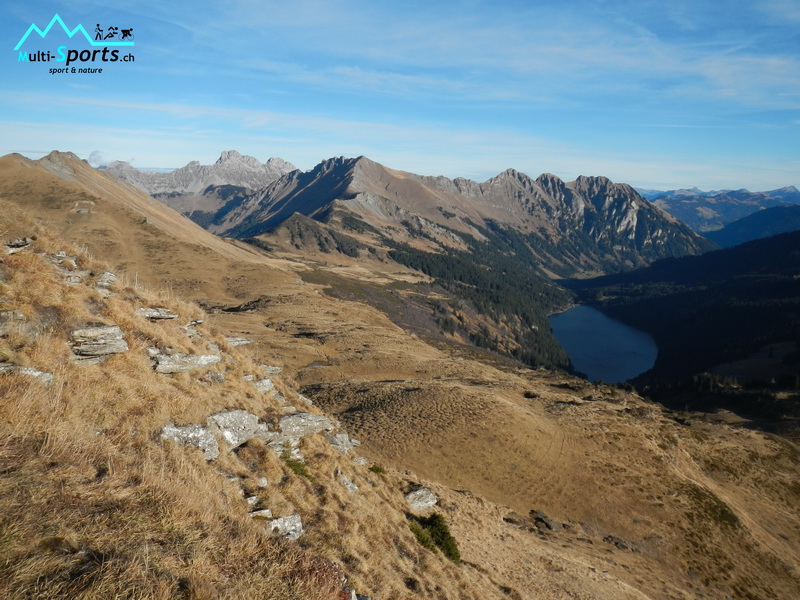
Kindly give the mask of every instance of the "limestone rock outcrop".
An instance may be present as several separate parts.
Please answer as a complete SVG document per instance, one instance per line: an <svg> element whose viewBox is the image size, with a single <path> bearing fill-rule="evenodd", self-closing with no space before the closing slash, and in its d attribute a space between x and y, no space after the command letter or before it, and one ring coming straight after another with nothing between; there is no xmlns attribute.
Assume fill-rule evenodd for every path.
<svg viewBox="0 0 800 600"><path fill-rule="evenodd" d="M208 426L211 431L221 437L233 448L240 446L250 439L268 437L269 431L267 425L260 423L257 416L244 410L236 409L213 414L208 419Z"/></svg>
<svg viewBox="0 0 800 600"><path fill-rule="evenodd" d="M6 362L0 362L0 374L20 374L34 378L38 380L47 386L51 385L53 380L53 375L33 368L16 365Z"/></svg>
<svg viewBox="0 0 800 600"><path fill-rule="evenodd" d="M281 432L288 437L293 438L299 438L316 433L324 431L330 431L334 429L334 423L329 418L309 413L300 412L289 415L280 419L279 426Z"/></svg>
<svg viewBox="0 0 800 600"><path fill-rule="evenodd" d="M98 362L111 355L128 351L129 347L120 328L115 325L103 325L78 329L71 332L70 336L70 344L76 359L86 362Z"/></svg>
<svg viewBox="0 0 800 600"><path fill-rule="evenodd" d="M216 438L209 428L199 425L192 425L177 427L171 424L164 427L161 432L161 438L165 440L185 445L197 447L202 451L205 459L209 461L215 460L219 455L219 446Z"/></svg>
<svg viewBox="0 0 800 600"><path fill-rule="evenodd" d="M136 313L151 320L170 320L178 318L178 314L164 307L142 307L136 309Z"/></svg>
<svg viewBox="0 0 800 600"><path fill-rule="evenodd" d="M271 531L288 539L295 540L299 538L304 532L302 520L299 514L294 514L274 519L268 524Z"/></svg>
<svg viewBox="0 0 800 600"><path fill-rule="evenodd" d="M221 356L217 354L193 354L175 353L171 354L159 353L153 356L156 372L163 374L171 374L185 372L204 367L217 363L221 360Z"/></svg>
<svg viewBox="0 0 800 600"><path fill-rule="evenodd" d="M429 489L425 487L420 487L406 494L405 498L413 512L422 512L434 506L438 501L438 497Z"/></svg>

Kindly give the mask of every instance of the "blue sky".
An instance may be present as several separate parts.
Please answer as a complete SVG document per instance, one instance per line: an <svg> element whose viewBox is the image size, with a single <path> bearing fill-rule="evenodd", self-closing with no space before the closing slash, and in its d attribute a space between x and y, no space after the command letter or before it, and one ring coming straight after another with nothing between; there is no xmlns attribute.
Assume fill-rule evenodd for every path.
<svg viewBox="0 0 800 600"><path fill-rule="evenodd" d="M0 8L0 38L7 51L0 67L0 155L15 151L35 159L54 149L73 151L83 158L130 161L137 167L175 168L194 160L211 164L222 150L235 149L263 160L277 155L306 170L329 156L367 156L390 167L430 175L463 176L481 181L511 167L535 176L548 171L570 181L579 175L603 175L641 187L668 189L682 187L771 189L800 183L800 0L727 1L671 0L454 1L325 0L194 2L73 0L69 2L6 0ZM78 67L103 67L103 74L49 74L64 62L20 63L14 47L32 22L44 28L56 12L69 26L134 28L134 62L72 64ZM90 48L88 42L53 29L44 40L33 33L21 48L28 51Z"/></svg>

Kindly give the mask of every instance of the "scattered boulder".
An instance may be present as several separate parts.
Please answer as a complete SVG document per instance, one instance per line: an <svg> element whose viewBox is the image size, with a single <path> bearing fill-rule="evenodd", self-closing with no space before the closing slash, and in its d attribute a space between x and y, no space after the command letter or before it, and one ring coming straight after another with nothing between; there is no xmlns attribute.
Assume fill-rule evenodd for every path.
<svg viewBox="0 0 800 600"><path fill-rule="evenodd" d="M219 448L217 440L209 428L198 425L191 425L179 427L170 424L163 428L161 434L162 439L186 445L200 448L206 460L211 461L215 460L219 455Z"/></svg>
<svg viewBox="0 0 800 600"><path fill-rule="evenodd" d="M199 355L178 353L170 354L159 353L154 356L156 373L171 374L190 371L194 369L205 367L220 361L221 357L217 354Z"/></svg>
<svg viewBox="0 0 800 600"><path fill-rule="evenodd" d="M41 371L28 367L20 366L5 362L1 362L0 365L0 374L20 374L35 378L46 386L51 385L53 380L53 374Z"/></svg>
<svg viewBox="0 0 800 600"><path fill-rule="evenodd" d="M353 439L351 439L347 433L340 433L336 434L328 433L324 433L325 437L332 447L343 454L348 454L355 447L360 446L360 441Z"/></svg>
<svg viewBox="0 0 800 600"><path fill-rule="evenodd" d="M421 486L405 495L405 498L411 508L412 511L417 512L424 511L434 506L438 501L438 496L429 489Z"/></svg>
<svg viewBox="0 0 800 600"><path fill-rule="evenodd" d="M350 480L344 473L340 472L339 475L339 479L343 486L353 493L357 493L359 491L359 487Z"/></svg>
<svg viewBox="0 0 800 600"><path fill-rule="evenodd" d="M214 433L219 435L233 448L240 446L248 440L257 437L261 438L268 437L269 429L265 424L259 423L257 416L244 410L238 409L220 412L208 417L208 427Z"/></svg>
<svg viewBox="0 0 800 600"><path fill-rule="evenodd" d="M269 525L271 531L291 540L297 540L304 532L301 517L297 514L287 516L278 518L271 521Z"/></svg>
<svg viewBox="0 0 800 600"><path fill-rule="evenodd" d="M259 380L253 382L253 383L257 391L261 393L267 393L272 392L275 388L275 386L271 379L267 378Z"/></svg>
<svg viewBox="0 0 800 600"><path fill-rule="evenodd" d="M24 237L13 240L6 245L8 255L14 254L23 250L30 246L34 240L33 238L29 237Z"/></svg>
<svg viewBox="0 0 800 600"><path fill-rule="evenodd" d="M263 371L265 375L269 377L278 375L282 372L282 368L277 366L260 365L261 370Z"/></svg>
<svg viewBox="0 0 800 600"><path fill-rule="evenodd" d="M530 516L533 521L535 526L540 530L545 529L553 531L561 531L563 528L562 524L550 518L544 513L538 510L530 510Z"/></svg>
<svg viewBox="0 0 800 600"><path fill-rule="evenodd" d="M255 341L251 338L243 337L225 337L226 342L233 347L251 344Z"/></svg>
<svg viewBox="0 0 800 600"><path fill-rule="evenodd" d="M618 536L612 535L608 535L603 538L603 541L614 546L618 549L623 550L628 550L632 552L639 552L639 550L634 542Z"/></svg>
<svg viewBox="0 0 800 600"><path fill-rule="evenodd" d="M90 327L75 330L69 335L73 354L81 358L104 358L110 355L128 351L129 347L120 328L114 325Z"/></svg>
<svg viewBox="0 0 800 600"><path fill-rule="evenodd" d="M158 320L167 320L176 319L179 315L166 308L160 307L143 307L135 309L138 314L153 321Z"/></svg>
<svg viewBox="0 0 800 600"><path fill-rule="evenodd" d="M334 429L334 423L327 417L301 412L282 417L279 422L279 429L286 436L298 438L303 437L326 430L330 431Z"/></svg>
<svg viewBox="0 0 800 600"><path fill-rule="evenodd" d="M225 383L225 378L224 374L218 372L210 371L205 374L205 378L214 383L223 384Z"/></svg>
<svg viewBox="0 0 800 600"><path fill-rule="evenodd" d="M0 335L5 335L12 329L15 324L20 324L26 322L27 320L26 316L19 310L7 310L5 311L0 311Z"/></svg>
<svg viewBox="0 0 800 600"><path fill-rule="evenodd" d="M117 276L112 272L106 271L99 275L96 279L95 283L95 287L102 288L111 288L115 284L117 280Z"/></svg>
<svg viewBox="0 0 800 600"><path fill-rule="evenodd" d="M103 297L108 298L111 294L110 288L114 286L117 280L117 276L113 272L105 271L97 277L93 288L100 293Z"/></svg>

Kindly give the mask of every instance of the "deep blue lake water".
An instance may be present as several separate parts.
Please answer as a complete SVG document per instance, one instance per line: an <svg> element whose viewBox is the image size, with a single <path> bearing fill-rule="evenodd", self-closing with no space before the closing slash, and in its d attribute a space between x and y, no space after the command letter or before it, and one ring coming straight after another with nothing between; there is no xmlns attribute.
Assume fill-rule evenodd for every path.
<svg viewBox="0 0 800 600"><path fill-rule="evenodd" d="M569 310L549 317L554 335L569 356L576 370L587 375L588 379L593 382L600 380L610 383L623 382L651 368L657 356L658 350L653 338L649 334L633 328L607 316L595 309L587 306L576 306Z"/></svg>

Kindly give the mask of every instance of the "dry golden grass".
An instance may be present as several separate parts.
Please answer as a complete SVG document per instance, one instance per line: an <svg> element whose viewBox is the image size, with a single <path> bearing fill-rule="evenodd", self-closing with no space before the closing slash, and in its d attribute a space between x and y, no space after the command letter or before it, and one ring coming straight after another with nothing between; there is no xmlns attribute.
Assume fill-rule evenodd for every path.
<svg viewBox="0 0 800 600"><path fill-rule="evenodd" d="M114 597L322 597L334 573L347 573L358 591L376 598L502 598L548 600L568 597L601 599L791 598L800 596L800 499L798 451L789 441L711 423L677 424L659 408L625 392L542 371L516 369L464 346L432 345L399 329L382 314L359 303L332 300L284 269L305 272L302 258L272 259L208 236L181 219L173 236L168 210L79 166L68 182L28 161L24 166L0 158L0 193L16 202L0 225L9 239L37 232L35 252L65 250L57 236L25 219L27 214L109 261L123 277L107 301L84 285L70 288L50 278L49 265L23 253L0 264L0 310L19 309L30 318L0 339L3 358L56 374L54 385L46 389L22 375L1 375L0 431L4 437L0 484L10 507L2 519L1 597ZM382 475L337 454L317 434L302 443L309 479L255 441L207 466L197 450L161 444L157 430L166 423L202 423L210 412L242 407L273 423L285 410L240 378L257 372L257 363L285 366L278 388L297 407L294 380L363 441L362 453L387 468ZM185 352L208 352L207 341L186 338L179 326L202 315L181 297L231 305L261 297L263 306L253 313L213 313L199 329L235 360L209 368L225 375L225 384L213 383L201 373L162 377L153 373L144 350L153 345ZM441 506L465 560L459 567L419 546L408 528L402 495L410 483L426 481L441 495ZM110 322L122 326L131 350L98 366L78 368L70 362L64 336L73 326ZM240 487L278 515L301 513L308 532L294 545L265 536L263 523L250 522ZM544 534L505 520L512 511L524 517L535 507L572 528ZM182 314L180 322L151 323L132 312L135 306L166 306ZM347 274L375 287L398 276L388 268L375 277L360 264ZM257 343L241 351L224 343L220 333L253 337ZM94 197L91 216L77 218L71 208L83 193ZM83 578L83 557L103 555L102 565ZM81 255L75 266L98 272L106 268ZM342 264L327 266L319 254L306 264L340 273ZM622 537L636 547L624 551L604 538ZM341 484L340 473L360 487L356 495ZM58 593L34 590L51 584ZM78 573L78 584L63 573Z"/></svg>
<svg viewBox="0 0 800 600"><path fill-rule="evenodd" d="M260 394L243 377L261 372L250 357L227 344L221 334L204 323L196 327L200 335L189 339L181 325L206 318L197 306L157 292L118 283L111 298L104 298L89 284L69 285L43 255L61 250L79 255L81 266L98 274L106 268L48 234L40 234L30 248L3 261L2 310L20 310L28 320L0 339L2 352L11 362L54 374L50 387L25 374L0 374L0 598L269 598L314 600L335 597L346 574L358 589L388 600L408 597L410 585L425 596L443 598L500 598L498 590L484 576L460 569L417 545L407 524L400 479L374 473L333 450L320 434L306 439L301 448L307 459L308 478L297 474L286 461L255 440L236 452L226 451L211 465L195 450L159 441L158 432L166 423L203 423L209 414L228 408L245 408L269 421L283 414L274 398ZM66 341L72 328L111 323L122 328L130 349L98 365L76 366ZM192 353L208 352L211 340L230 358L209 368L225 375L225 383L208 385L203 374L183 373L168 377L155 374L145 349L154 346ZM271 536L263 523L250 518L240 490L259 496L260 506L269 507L276 517L299 513L308 532L295 544ZM163 306L180 314L179 320L152 322L135 313L137 306ZM276 381L278 390L292 400L297 396L290 379ZM342 472L361 488L354 494L341 483ZM268 487L258 487L260 477L267 477Z"/></svg>

